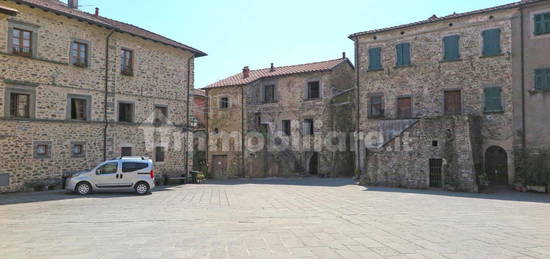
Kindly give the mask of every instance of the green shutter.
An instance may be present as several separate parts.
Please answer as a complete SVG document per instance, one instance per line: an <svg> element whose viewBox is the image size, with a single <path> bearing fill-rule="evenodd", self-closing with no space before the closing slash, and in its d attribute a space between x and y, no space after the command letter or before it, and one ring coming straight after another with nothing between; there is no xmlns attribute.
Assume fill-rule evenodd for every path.
<svg viewBox="0 0 550 259"><path fill-rule="evenodd" d="M410 65L410 43L403 43L396 45L396 66L406 66Z"/></svg>
<svg viewBox="0 0 550 259"><path fill-rule="evenodd" d="M381 60L381 48L372 48L370 49L369 50L369 70L377 70L382 69Z"/></svg>
<svg viewBox="0 0 550 259"><path fill-rule="evenodd" d="M500 34L501 33L500 29L490 29L492 30L487 30L482 33L483 39L483 54L484 56L488 56L497 55L501 53Z"/></svg>
<svg viewBox="0 0 550 259"><path fill-rule="evenodd" d="M536 69L535 72L535 89L540 90L544 89L544 73L544 69Z"/></svg>
<svg viewBox="0 0 550 259"><path fill-rule="evenodd" d="M444 44L444 60L456 60L460 58L459 51L459 37L458 35L454 35L452 36L448 36L443 38Z"/></svg>
<svg viewBox="0 0 550 259"><path fill-rule="evenodd" d="M499 112L503 111L502 103L501 88L499 87L492 87L488 88L485 88L484 92L485 100L485 112Z"/></svg>
<svg viewBox="0 0 550 259"><path fill-rule="evenodd" d="M534 16L534 23L535 27L534 34L537 35L543 34L544 29L543 14L539 14Z"/></svg>

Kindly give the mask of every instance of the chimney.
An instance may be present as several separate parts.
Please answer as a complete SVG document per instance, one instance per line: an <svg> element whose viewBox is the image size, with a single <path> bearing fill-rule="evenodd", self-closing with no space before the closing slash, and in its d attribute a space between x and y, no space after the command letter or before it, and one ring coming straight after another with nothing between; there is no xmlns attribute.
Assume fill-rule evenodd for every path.
<svg viewBox="0 0 550 259"><path fill-rule="evenodd" d="M271 65L270 72L274 72L275 70L274 63L271 63Z"/></svg>
<svg viewBox="0 0 550 259"><path fill-rule="evenodd" d="M78 9L78 0L68 0L68 7L74 9Z"/></svg>
<svg viewBox="0 0 550 259"><path fill-rule="evenodd" d="M95 8L95 16L99 16L99 8Z"/></svg>
<svg viewBox="0 0 550 259"><path fill-rule="evenodd" d="M248 66L245 66L243 69L242 75L243 73L243 79L246 78L250 77L249 76L250 70Z"/></svg>
<svg viewBox="0 0 550 259"><path fill-rule="evenodd" d="M346 52L342 52L342 59L346 59Z"/></svg>

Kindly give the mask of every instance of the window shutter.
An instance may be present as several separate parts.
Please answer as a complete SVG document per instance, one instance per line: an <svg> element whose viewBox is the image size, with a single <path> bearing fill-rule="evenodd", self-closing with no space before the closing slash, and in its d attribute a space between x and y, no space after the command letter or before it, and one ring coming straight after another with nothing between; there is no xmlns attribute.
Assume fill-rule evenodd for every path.
<svg viewBox="0 0 550 259"><path fill-rule="evenodd" d="M459 59L460 55L459 54L459 37L458 35L454 35L452 36L448 36L443 39L444 43L444 60L454 60Z"/></svg>
<svg viewBox="0 0 550 259"><path fill-rule="evenodd" d="M402 46L403 45L400 44L396 45L396 66L401 66L403 63L403 55Z"/></svg>
<svg viewBox="0 0 550 259"><path fill-rule="evenodd" d="M369 70L375 70L380 69L382 68L381 61L381 48L372 48L370 49L369 50L369 57L370 61L369 66Z"/></svg>
<svg viewBox="0 0 550 259"><path fill-rule="evenodd" d="M410 63L410 58L411 60L410 53L410 43L404 43L403 46L403 65L409 65Z"/></svg>
<svg viewBox="0 0 550 259"><path fill-rule="evenodd" d="M545 69L545 74L546 78L545 83L543 87L543 88L548 90L549 88L550 90L550 67L549 69Z"/></svg>
<svg viewBox="0 0 550 259"><path fill-rule="evenodd" d="M502 91L500 87L491 87L489 88L485 88L484 93L485 91L485 111L488 112L496 112L501 111L503 110L502 103L501 91Z"/></svg>
<svg viewBox="0 0 550 259"><path fill-rule="evenodd" d="M540 90L542 90L544 86L545 81L544 78L544 70L542 69L539 69L535 70L535 89Z"/></svg>
<svg viewBox="0 0 550 259"><path fill-rule="evenodd" d="M492 30L487 30L482 33L483 39L483 55L486 56L496 55L501 53L500 35L501 31L500 29L490 29Z"/></svg>
<svg viewBox="0 0 550 259"><path fill-rule="evenodd" d="M539 14L534 16L534 20L535 28L534 33L535 35L539 35L543 33L544 29L543 14Z"/></svg>

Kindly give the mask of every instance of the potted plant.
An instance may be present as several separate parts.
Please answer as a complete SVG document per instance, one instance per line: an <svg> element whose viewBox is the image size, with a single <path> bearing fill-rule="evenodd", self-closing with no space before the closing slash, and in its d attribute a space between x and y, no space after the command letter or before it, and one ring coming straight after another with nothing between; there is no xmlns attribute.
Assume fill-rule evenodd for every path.
<svg viewBox="0 0 550 259"><path fill-rule="evenodd" d="M483 171L478 177L479 188L479 192L486 192L489 186L489 182L487 174Z"/></svg>

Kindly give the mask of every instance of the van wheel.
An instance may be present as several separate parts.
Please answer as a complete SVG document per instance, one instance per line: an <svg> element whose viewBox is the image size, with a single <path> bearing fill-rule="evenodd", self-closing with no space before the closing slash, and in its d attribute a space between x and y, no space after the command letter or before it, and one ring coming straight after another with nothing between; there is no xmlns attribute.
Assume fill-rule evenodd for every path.
<svg viewBox="0 0 550 259"><path fill-rule="evenodd" d="M148 193L149 191L149 186L148 184L144 182L139 182L135 187L136 193L140 195L144 195Z"/></svg>
<svg viewBox="0 0 550 259"><path fill-rule="evenodd" d="M76 192L81 195L86 195L90 194L92 190L91 185L85 182L80 182L82 183L77 184L76 188Z"/></svg>

